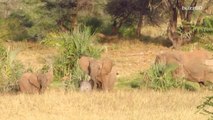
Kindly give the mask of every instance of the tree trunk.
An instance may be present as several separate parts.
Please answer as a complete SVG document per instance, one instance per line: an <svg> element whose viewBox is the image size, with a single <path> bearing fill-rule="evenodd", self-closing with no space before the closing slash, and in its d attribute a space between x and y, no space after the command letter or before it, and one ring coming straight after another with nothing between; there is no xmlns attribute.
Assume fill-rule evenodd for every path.
<svg viewBox="0 0 213 120"><path fill-rule="evenodd" d="M123 23L125 20L126 19L122 19L117 22L117 20L115 19L112 26L112 35L117 35L120 28L123 24Z"/></svg>
<svg viewBox="0 0 213 120"><path fill-rule="evenodd" d="M178 8L181 18L181 20L183 27L181 33L182 31L182 35L180 36L184 44L185 43L190 42L194 37L193 31L191 29L191 21L193 10L184 10L183 11L182 6L184 6L184 0L178 0L177 8ZM196 6L197 2L197 0L193 0L190 6L191 8L192 6L192 8Z"/></svg>
<svg viewBox="0 0 213 120"><path fill-rule="evenodd" d="M178 34L177 31L177 20L178 12L175 5L172 5L171 1L170 4L171 16L167 30L168 37L170 41L171 41L173 46L175 49L179 48L182 44L182 39L180 39Z"/></svg>
<svg viewBox="0 0 213 120"><path fill-rule="evenodd" d="M141 13L140 12L139 20L136 32L136 35L139 37L141 35L141 31L143 24L144 18L145 16Z"/></svg>
<svg viewBox="0 0 213 120"><path fill-rule="evenodd" d="M114 35L118 34L118 30L120 29L123 24L127 19L130 15L131 12L129 13L125 16L119 19L120 18L114 18L114 21L112 27L112 34Z"/></svg>
<svg viewBox="0 0 213 120"><path fill-rule="evenodd" d="M75 31L76 30L78 26L77 17L77 12L76 14L72 14L71 17L71 31Z"/></svg>
<svg viewBox="0 0 213 120"><path fill-rule="evenodd" d="M175 48L177 48L186 43L191 41L194 36L193 32L191 28L191 21L193 10L183 10L183 8L185 4L185 0L177 0L174 2L173 3L169 0L168 1L171 13L171 17L169 25L167 31L169 39L172 41L174 49ZM177 22L178 10L180 15L180 16L183 27L182 28L181 34L178 34L177 31ZM193 0L191 3L190 7L195 7L197 3L197 0Z"/></svg>
<svg viewBox="0 0 213 120"><path fill-rule="evenodd" d="M78 0L77 0L73 3L76 4L72 7L74 8L71 8L71 21L70 19L71 25L71 31L75 31L77 29L78 25L77 17L78 15Z"/></svg>
<svg viewBox="0 0 213 120"><path fill-rule="evenodd" d="M117 27L117 23L115 19L112 26L112 35L116 35L118 31L116 25Z"/></svg>

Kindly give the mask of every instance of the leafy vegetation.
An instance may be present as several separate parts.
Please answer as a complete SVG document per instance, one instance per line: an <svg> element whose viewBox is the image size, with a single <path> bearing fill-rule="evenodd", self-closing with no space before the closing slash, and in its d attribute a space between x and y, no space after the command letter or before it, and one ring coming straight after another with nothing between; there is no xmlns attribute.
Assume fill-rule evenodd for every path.
<svg viewBox="0 0 213 120"><path fill-rule="evenodd" d="M81 80L85 80L85 76L83 72L80 69L77 62L80 57L83 56L88 56L96 58L100 57L100 53L104 50L100 47L96 47L94 41L92 40L93 38L93 34L92 36L89 28L82 28L84 29L80 29L71 33L66 33L60 34L60 40L64 41L62 43L61 49L63 49L60 56L57 59L54 66L55 66L55 71L57 79L61 79L62 77L67 76L71 79L66 82L67 87L76 87L79 81ZM72 79L71 77L72 75Z"/></svg>
<svg viewBox="0 0 213 120"><path fill-rule="evenodd" d="M157 91L166 91L172 89L183 89L191 91L196 91L200 89L200 88L199 84L188 81L182 78L174 78L172 75L172 73L176 67L175 65L167 66L159 64L155 65L154 64L151 68L144 72L132 75L128 77L123 77L118 79L116 86L119 88L123 88L127 89L132 88L132 89L139 88L148 88L153 89Z"/></svg>
<svg viewBox="0 0 213 120"><path fill-rule="evenodd" d="M23 65L16 61L15 60L16 54L17 56L18 51L13 51L9 49L7 51L5 47L0 46L0 64L0 92L9 92L16 91L18 90L17 81L22 73L23 73Z"/></svg>
<svg viewBox="0 0 213 120"><path fill-rule="evenodd" d="M134 38L136 35L135 30L136 32L136 28L133 26L123 26L119 29L119 33L122 37L127 38Z"/></svg>
<svg viewBox="0 0 213 120"><path fill-rule="evenodd" d="M146 86L151 88L155 90L165 91L174 88L179 88L189 90L195 91L195 90L199 89L199 85L195 84L197 83L191 83L193 82L186 81L182 78L174 78L172 74L172 73L176 68L176 66L174 65L167 66L159 64L155 65L153 65L150 69L143 73L144 74L143 78L145 81L146 82Z"/></svg>
<svg viewBox="0 0 213 120"><path fill-rule="evenodd" d="M160 13L159 12L161 11L156 11L155 6L159 4L160 6L161 2L160 1L156 1L146 0L143 1L139 0L109 0L109 1L106 6L106 10L112 17L114 23L113 24L114 34L117 34L119 30L122 26L126 24L131 23L132 26L137 26L137 29L135 29L135 35L140 35L143 24L145 21L148 23L155 23L160 22L160 18L163 18L161 17L157 16L162 14L152 14L156 12ZM158 18L158 21L151 19L155 17L156 18ZM146 20L147 18L149 20ZM148 21L150 22L147 22Z"/></svg>

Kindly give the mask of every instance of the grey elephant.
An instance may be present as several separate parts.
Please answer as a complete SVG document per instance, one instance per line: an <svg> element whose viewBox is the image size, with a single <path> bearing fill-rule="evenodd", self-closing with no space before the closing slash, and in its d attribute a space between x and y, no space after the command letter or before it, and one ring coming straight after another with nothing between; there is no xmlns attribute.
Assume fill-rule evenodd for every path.
<svg viewBox="0 0 213 120"><path fill-rule="evenodd" d="M78 61L81 69L91 77L91 79L94 83L93 89L110 90L112 90L115 82L116 80L116 71L114 67L113 68L113 64L112 60L105 58L97 60L98 59L92 59L94 58L82 56Z"/></svg>
<svg viewBox="0 0 213 120"><path fill-rule="evenodd" d="M39 74L33 73L29 73L31 72L24 73L18 81L19 87L21 92L24 93L33 94L38 93L40 94L45 92L43 91L45 91L47 87L53 79L53 71L52 69L48 69L50 70L46 73L37 73Z"/></svg>

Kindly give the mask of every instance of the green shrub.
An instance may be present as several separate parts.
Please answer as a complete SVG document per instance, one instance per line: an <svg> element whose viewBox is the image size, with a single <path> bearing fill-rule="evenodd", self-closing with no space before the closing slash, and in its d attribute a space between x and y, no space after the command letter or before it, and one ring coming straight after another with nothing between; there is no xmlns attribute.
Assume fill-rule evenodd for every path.
<svg viewBox="0 0 213 120"><path fill-rule="evenodd" d="M79 19L79 23L82 23L83 26L86 26L91 28L91 33L102 33L107 35L111 35L112 33L112 25L111 21L112 23L111 17L107 16L109 15L100 16L102 17L93 16L89 16L89 17L85 15L83 16L79 16L80 20Z"/></svg>
<svg viewBox="0 0 213 120"><path fill-rule="evenodd" d="M63 34L61 33L52 32L47 34L46 35L44 39L40 41L41 44L52 47L61 48L64 43L63 36L62 38ZM66 32L65 34L67 34Z"/></svg>
<svg viewBox="0 0 213 120"><path fill-rule="evenodd" d="M172 75L172 71L176 68L174 66L170 67L164 66L166 65L162 65L158 64L160 65L154 65L148 70L146 74L148 79L148 81L147 81L151 88L155 89L156 90L167 90L171 88L175 88L180 85L179 84L179 83L173 79Z"/></svg>
<svg viewBox="0 0 213 120"><path fill-rule="evenodd" d="M205 98L206 99L202 104L197 107L197 109L198 109L200 113L207 115L211 116L210 117L209 120L212 120L213 118L213 96L210 96Z"/></svg>
<svg viewBox="0 0 213 120"><path fill-rule="evenodd" d="M176 69L177 66L176 65L172 65L164 66L166 65L156 64L158 65L153 65L149 70L143 73L143 76L146 83L147 87L149 87L155 90L158 90L163 91L168 90L174 88L180 88L188 90L193 90L191 91L197 90L197 88L194 84L196 83L188 82L187 80L187 82L182 78L175 78L172 76L172 72Z"/></svg>
<svg viewBox="0 0 213 120"><path fill-rule="evenodd" d="M60 79L64 76L72 76L72 79L68 80L66 83L67 88L75 88L77 84L80 80L84 80L84 76L82 71L80 69L77 62L80 57L84 55L84 56L88 56L96 58L100 57L100 55L103 49L96 46L92 39L93 38L93 34L92 36L89 28L83 28L85 29L80 29L71 33L66 33L60 34L60 39L63 40L61 49L63 49L61 54L57 59L54 66L55 68L56 77L59 79Z"/></svg>
<svg viewBox="0 0 213 120"><path fill-rule="evenodd" d="M209 50L213 51L213 38L212 40L213 32L213 17L211 16L207 16L209 17L205 17L203 20L202 24L198 26L192 26L194 32L195 30L196 32L197 33L195 39L194 37L193 41L198 42L200 46L208 50Z"/></svg>
<svg viewBox="0 0 213 120"><path fill-rule="evenodd" d="M101 29L100 32L106 35L111 35L112 33L112 25L108 23L106 24L104 24Z"/></svg>
<svg viewBox="0 0 213 120"><path fill-rule="evenodd" d="M22 25L21 21L15 18L14 19L12 18L10 19L8 19L7 24L7 29L6 27L7 31L7 35L3 38L6 39L12 40L16 41L19 41L29 38L29 37L26 27L22 26Z"/></svg>
<svg viewBox="0 0 213 120"><path fill-rule="evenodd" d="M102 20L101 20L96 17L90 17L92 18L87 18L85 22L85 24L86 26L91 28L91 33L94 33L98 31L99 32L101 28L101 27L103 24Z"/></svg>
<svg viewBox="0 0 213 120"><path fill-rule="evenodd" d="M4 57L2 58L5 58L0 60L0 92L13 92L17 90L18 90L18 88L17 81L19 77L20 77L23 72L23 65L16 61L15 62L15 58L16 56L18 51L14 51L3 49L5 48L0 47L0 52L4 54L2 54L1 53L0 58Z"/></svg>
<svg viewBox="0 0 213 120"><path fill-rule="evenodd" d="M59 28L56 21L58 20L55 20L61 18L55 14L53 14L57 16L51 16L49 10L46 10L46 4L45 4L40 1L34 0L28 1L25 0L20 3L19 7L23 9L17 9L11 10L10 14L5 18L1 20L0 21L0 26L3 30L2 29L3 33L0 33L0 37L2 37L6 40L13 40L17 41L26 40L40 40L50 31L56 31L57 28Z"/></svg>
<svg viewBox="0 0 213 120"><path fill-rule="evenodd" d="M205 17L202 24L198 26L192 26L194 31L196 31L200 34L202 35L205 34L213 34L213 17L211 16L212 17L208 16L210 17Z"/></svg>
<svg viewBox="0 0 213 120"><path fill-rule="evenodd" d="M123 37L129 38L137 36L136 35L136 30L134 26L122 26L119 30L119 34Z"/></svg>
<svg viewBox="0 0 213 120"><path fill-rule="evenodd" d="M213 39L209 39L208 37L203 37L203 39L199 40L199 42L201 46L202 47L208 50L213 51ZM210 37L211 37L211 36L210 35Z"/></svg>

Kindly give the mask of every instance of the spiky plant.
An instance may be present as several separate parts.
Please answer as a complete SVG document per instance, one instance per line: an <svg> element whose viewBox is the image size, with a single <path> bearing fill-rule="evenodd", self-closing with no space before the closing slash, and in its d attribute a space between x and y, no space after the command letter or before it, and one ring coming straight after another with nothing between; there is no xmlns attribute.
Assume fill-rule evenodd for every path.
<svg viewBox="0 0 213 120"><path fill-rule="evenodd" d="M17 61L15 59L18 52L18 50L15 50L13 51L9 49L8 50L4 50L2 55L4 56L0 56L0 57L4 57L4 59L0 60L0 91L3 92L10 92L16 90L17 90L17 81L21 74L22 74L23 70L23 65L21 64Z"/></svg>
<svg viewBox="0 0 213 120"><path fill-rule="evenodd" d="M84 29L79 29L71 33L66 33L60 34L60 37L62 41L63 39L62 49L61 47L62 51L61 56L58 57L55 63L56 76L60 79L61 79L61 77L68 75L72 76L72 81L71 78L66 82L68 87L76 87L77 84L79 80L83 80L84 79L84 75L83 74L79 69L80 69L77 62L78 60L82 55L96 58L100 57L100 53L104 50L100 47L97 47L92 39L93 39L93 35L91 35L90 30L89 28L82 28Z"/></svg>

